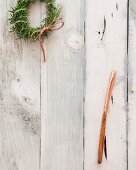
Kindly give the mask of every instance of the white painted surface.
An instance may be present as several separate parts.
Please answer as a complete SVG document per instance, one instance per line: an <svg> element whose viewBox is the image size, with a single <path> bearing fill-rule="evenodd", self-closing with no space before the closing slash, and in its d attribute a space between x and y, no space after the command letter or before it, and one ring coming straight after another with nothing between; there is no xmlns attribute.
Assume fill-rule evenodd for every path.
<svg viewBox="0 0 136 170"><path fill-rule="evenodd" d="M129 46L128 57L129 67L128 69L129 73L128 90L128 97L129 105L128 123L128 161L128 168L131 170L135 170L136 164L136 157L135 153L136 149L136 112L136 75L136 3L134 0L130 0L130 4L129 19Z"/></svg>
<svg viewBox="0 0 136 170"><path fill-rule="evenodd" d="M83 14L84 10L84 1L75 0L74 2L77 6L73 5L73 0L66 0L64 1L60 1L63 5L63 9L62 13L65 23L64 27L60 30L52 34L45 45L46 47L47 63L44 65L42 61L41 86L42 84L41 92L42 96L41 97L42 101L41 106L41 132L42 136L41 141L41 170L49 169L50 170L83 170L83 90L84 86L83 82L84 74L83 68L84 46L83 38L84 32L84 18Z"/></svg>
<svg viewBox="0 0 136 170"><path fill-rule="evenodd" d="M13 5L15 4L15 0L10 0L6 1L0 1L0 59L0 123L0 170L39 170L40 144L40 51L35 42L24 42L20 40L16 40L15 36L9 32L10 28L8 21L8 12ZM40 20L40 14L38 18L38 12L38 10L35 14L37 18L33 18L33 20Z"/></svg>
<svg viewBox="0 0 136 170"><path fill-rule="evenodd" d="M136 164L135 148L136 138L136 118L135 113L136 97L135 93L136 83L135 59L136 47L136 1L130 0L129 45L127 57L127 0L109 0L74 0L59 0L63 5L62 16L65 22L64 27L60 30L55 32L43 43L46 50L47 63L44 65L41 51L37 42L25 42L21 40L16 40L15 36L9 32L10 26L7 20L9 16L8 11L16 2L12 0L1 1L0 2L0 102L0 170L101 170L135 170ZM97 155L101 121L104 103L110 73L113 69L117 71L117 77L113 93L113 105L111 100L107 121L106 131L108 159L107 161L103 154L103 161L101 165L97 165ZM39 25L45 9L41 4L37 3L30 8L30 19L32 26ZM128 95L127 92L127 76L128 78Z"/></svg>
<svg viewBox="0 0 136 170"><path fill-rule="evenodd" d="M127 103L126 101L127 93L126 80L127 76L126 72L127 44L127 0L118 0L117 2L113 0L109 1L92 0L88 0L86 4L87 9L86 26L86 61L87 65L86 72L86 91L85 114L85 170L110 170L127 170L126 139L126 113L127 115L126 107ZM109 112L107 116L107 123L106 130L108 159L106 160L103 154L103 160L102 164L98 165L97 162L98 146L100 130L102 116L106 91L108 84L110 74L112 70L117 70L117 81L115 81L115 86L113 92L113 105L111 101L110 105Z"/></svg>

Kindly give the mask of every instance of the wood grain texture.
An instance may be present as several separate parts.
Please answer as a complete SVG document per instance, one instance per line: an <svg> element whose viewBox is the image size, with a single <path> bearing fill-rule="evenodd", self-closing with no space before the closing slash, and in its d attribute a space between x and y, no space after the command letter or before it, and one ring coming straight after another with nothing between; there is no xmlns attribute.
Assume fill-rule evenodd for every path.
<svg viewBox="0 0 136 170"><path fill-rule="evenodd" d="M39 170L40 136L40 51L38 46L33 42L25 42L21 40L17 40L13 34L9 32L11 26L8 22L8 18L10 17L8 12L12 6L16 5L16 1L12 0L7 0L3 1L0 1L0 59L0 114L0 170L28 170L32 169L35 170ZM35 16L36 14L36 20L40 20L40 16L37 12L31 15ZM34 22L35 18L33 17L32 22Z"/></svg>
<svg viewBox="0 0 136 170"><path fill-rule="evenodd" d="M84 59L83 61L84 53L84 0L75 0L73 5L73 0L58 1L63 4L63 11L62 13L65 23L64 27L60 30L52 34L45 45L46 49L47 62L46 65L42 63L41 82L42 87L41 88L41 129L41 170L83 170L83 97L84 65Z"/></svg>
<svg viewBox="0 0 136 170"><path fill-rule="evenodd" d="M44 65L41 51L37 42L27 42L17 39L10 31L10 25L8 21L10 8L17 3L13 0L1 0L0 3L0 98L0 170L135 170L136 164L136 158L135 154L136 146L136 118L135 113L136 107L136 58L136 4L135 0L130 0L129 19L129 44L127 45L127 0L102 0L74 0L58 0L63 6L62 17L65 23L63 28L52 33L44 43L47 61ZM101 166L97 164L98 147L101 122L104 103L110 74L113 69L117 71L117 76L107 116L106 134L107 144L107 161L104 156ZM44 16L45 7L37 1L30 9L30 21L33 26L37 26ZM127 48L128 46L128 57L127 54Z"/></svg>
<svg viewBox="0 0 136 170"><path fill-rule="evenodd" d="M127 74L126 64L127 54L127 0L120 0L116 1L112 0L108 1L92 0L87 0L86 5L87 16L86 19L86 56L87 62L86 75L86 91L85 114L85 170L101 170L127 170L127 157L126 150L127 152L126 141L126 118L127 112L126 108L127 102L127 80L126 82ZM112 98L110 104L109 113L107 116L106 136L107 138L107 160L103 158L103 163L99 165L97 162L97 156L99 137L102 114L106 92L107 87L110 73L113 69L117 71L117 79L115 83L115 87L113 91Z"/></svg>
<svg viewBox="0 0 136 170"><path fill-rule="evenodd" d="M128 102L129 106L128 113L128 169L133 170L135 169L136 165L136 157L135 153L136 149L136 113L135 115L136 109L136 3L134 0L130 0L129 5L129 39L128 58L128 74L128 81Z"/></svg>

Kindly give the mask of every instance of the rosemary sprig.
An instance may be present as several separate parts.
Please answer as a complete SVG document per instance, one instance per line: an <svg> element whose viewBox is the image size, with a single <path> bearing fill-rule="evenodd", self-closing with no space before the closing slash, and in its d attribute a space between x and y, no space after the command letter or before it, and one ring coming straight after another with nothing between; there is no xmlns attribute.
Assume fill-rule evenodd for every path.
<svg viewBox="0 0 136 170"><path fill-rule="evenodd" d="M34 28L31 27L30 24L28 17L28 10L30 6L31 3L34 3L38 0L18 0L17 3L16 7L13 8L9 11L11 16L9 20L12 25L12 26L11 30L16 33L18 38L22 38L26 40L30 38L35 39L39 34L38 30L40 30L56 21L59 16L61 10L61 6L56 4L55 1L56 0L39 0L39 2L45 3L47 9L46 16L38 27ZM52 30L47 30L42 34L42 38L45 37L45 39ZM35 32L34 36L30 36L34 33Z"/></svg>

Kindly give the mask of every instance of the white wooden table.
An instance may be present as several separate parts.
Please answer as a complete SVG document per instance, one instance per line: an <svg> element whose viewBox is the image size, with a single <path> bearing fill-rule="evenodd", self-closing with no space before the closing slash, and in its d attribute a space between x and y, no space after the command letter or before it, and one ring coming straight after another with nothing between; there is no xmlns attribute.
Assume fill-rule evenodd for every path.
<svg viewBox="0 0 136 170"><path fill-rule="evenodd" d="M11 27L8 21L10 8L17 3L13 0L0 0L0 170L136 170L136 0L130 0L129 4L126 0L58 0L63 6L62 16L65 22L65 26L60 30L54 33L43 43L46 50L47 61L44 65L41 51L37 42L25 42L22 40L17 40L15 36L9 32ZM107 140L107 150L108 158L107 161L103 155L103 163L98 166L97 161L98 146L102 114L109 77L112 69L117 70L117 77L107 118L106 134ZM33 26L39 24L43 16L44 10L42 4L38 3L31 7L30 12L30 21Z"/></svg>

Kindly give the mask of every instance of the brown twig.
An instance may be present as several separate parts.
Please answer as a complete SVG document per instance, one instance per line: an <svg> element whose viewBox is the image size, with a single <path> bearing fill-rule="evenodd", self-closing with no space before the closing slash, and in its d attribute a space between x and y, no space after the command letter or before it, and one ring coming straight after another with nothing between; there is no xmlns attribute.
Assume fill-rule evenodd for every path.
<svg viewBox="0 0 136 170"><path fill-rule="evenodd" d="M98 163L100 164L102 161L103 151L104 143L105 133L106 123L107 113L109 105L109 103L112 92L115 80L116 74L115 70L114 72L113 70L111 73L109 84L107 91L106 97L105 101L103 114L101 126L100 136L99 140L98 155Z"/></svg>

